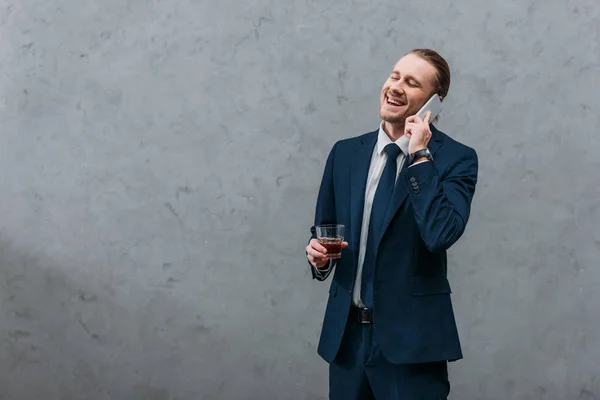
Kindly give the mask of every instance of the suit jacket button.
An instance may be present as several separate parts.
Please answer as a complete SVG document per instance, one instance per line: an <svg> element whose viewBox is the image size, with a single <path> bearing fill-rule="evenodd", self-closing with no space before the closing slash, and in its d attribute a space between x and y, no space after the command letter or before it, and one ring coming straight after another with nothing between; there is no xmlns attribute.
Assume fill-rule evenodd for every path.
<svg viewBox="0 0 600 400"><path fill-rule="evenodd" d="M415 187L419 186L418 185L416 182L412 182L412 186Z"/></svg>
<svg viewBox="0 0 600 400"><path fill-rule="evenodd" d="M416 178L415 177L412 177L409 179L411 183L412 181L413 183L416 182Z"/></svg>

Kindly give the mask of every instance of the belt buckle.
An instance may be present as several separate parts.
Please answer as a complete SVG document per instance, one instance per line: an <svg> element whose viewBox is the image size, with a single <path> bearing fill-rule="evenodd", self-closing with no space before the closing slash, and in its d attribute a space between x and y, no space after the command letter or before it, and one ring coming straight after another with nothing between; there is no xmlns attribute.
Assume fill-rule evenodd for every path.
<svg viewBox="0 0 600 400"><path fill-rule="evenodd" d="M370 324L371 322L371 313L369 309L367 308L360 308L359 306L358 311L358 322L362 324Z"/></svg>

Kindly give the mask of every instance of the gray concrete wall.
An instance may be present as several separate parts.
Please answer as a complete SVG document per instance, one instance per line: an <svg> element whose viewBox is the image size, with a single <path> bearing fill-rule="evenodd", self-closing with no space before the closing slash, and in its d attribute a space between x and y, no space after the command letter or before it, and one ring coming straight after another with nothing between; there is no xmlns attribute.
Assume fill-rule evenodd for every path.
<svg viewBox="0 0 600 400"><path fill-rule="evenodd" d="M585 400L600 399L600 172L599 51L600 5L597 0L419 2L315 1L0 0L0 399L33 399L325 399L327 394L327 367L315 353L328 285L311 281L303 255L325 157L334 141L377 128L378 92L396 58L413 47L434 47L447 57L453 70L452 85L439 128L479 151L481 170L472 219L464 237L450 252L450 280L466 359L450 366L454 399Z"/></svg>

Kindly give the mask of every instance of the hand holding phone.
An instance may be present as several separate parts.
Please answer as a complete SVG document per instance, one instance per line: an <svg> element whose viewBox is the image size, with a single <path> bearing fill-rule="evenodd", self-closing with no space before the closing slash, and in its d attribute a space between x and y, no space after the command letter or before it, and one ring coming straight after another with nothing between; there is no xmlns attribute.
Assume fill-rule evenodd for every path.
<svg viewBox="0 0 600 400"><path fill-rule="evenodd" d="M442 109L442 105L439 94L434 94L424 105L415 115L420 117L424 121L427 111L431 111L431 115L429 121L434 121L437 116L438 116Z"/></svg>
<svg viewBox="0 0 600 400"><path fill-rule="evenodd" d="M439 95L434 94L416 114L406 119L404 134L409 138L409 154L412 154L418 151L426 148L432 135L430 130L429 123L437 117L442 109Z"/></svg>

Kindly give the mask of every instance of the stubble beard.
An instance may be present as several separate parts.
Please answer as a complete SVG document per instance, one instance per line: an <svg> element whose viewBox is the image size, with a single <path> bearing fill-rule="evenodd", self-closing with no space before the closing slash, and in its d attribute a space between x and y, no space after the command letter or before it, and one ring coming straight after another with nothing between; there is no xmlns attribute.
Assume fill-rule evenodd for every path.
<svg viewBox="0 0 600 400"><path fill-rule="evenodd" d="M382 110L380 110L380 119L384 121L394 125L404 125L405 121L407 117L402 114L397 114L393 115L385 112Z"/></svg>

